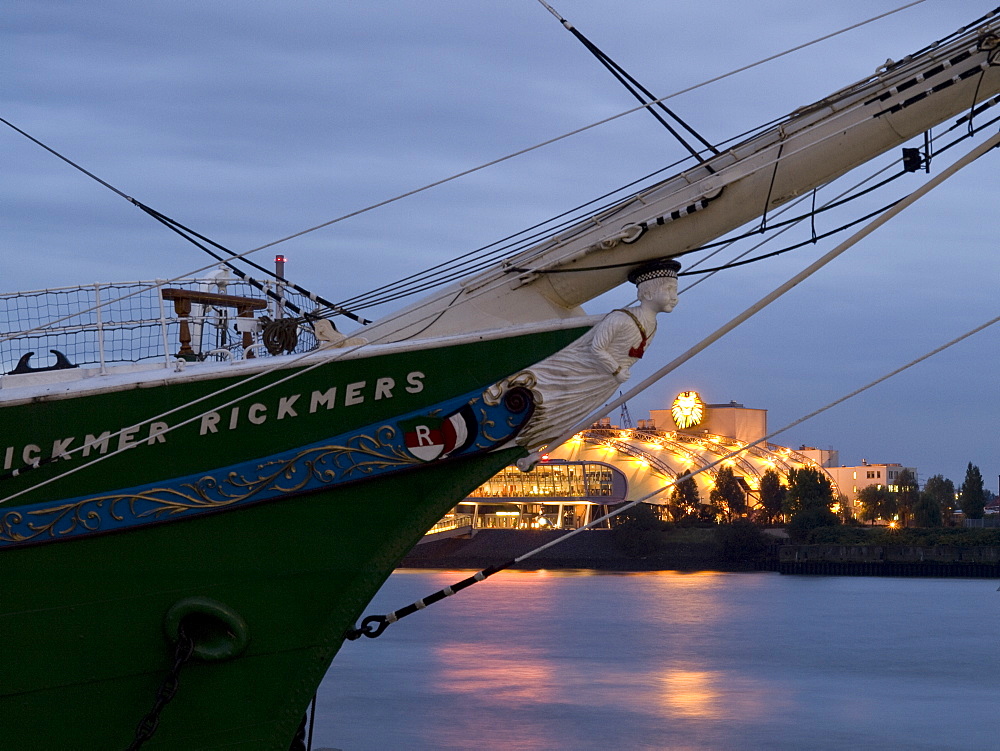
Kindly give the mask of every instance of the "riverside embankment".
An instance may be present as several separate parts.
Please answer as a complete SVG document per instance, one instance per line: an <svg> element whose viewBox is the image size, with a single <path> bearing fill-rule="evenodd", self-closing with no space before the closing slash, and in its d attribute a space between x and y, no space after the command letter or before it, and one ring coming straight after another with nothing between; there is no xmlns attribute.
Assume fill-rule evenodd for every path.
<svg viewBox="0 0 1000 751"><path fill-rule="evenodd" d="M664 540L655 551L644 555L629 555L618 545L611 530L586 530L512 567L519 569L587 569L626 571L671 570L736 570L746 566L727 566L709 535L697 535L696 539ZM486 530L478 530L474 536L422 543L414 548L404 559L401 567L416 568L446 568L479 569L505 563L569 533L557 530Z"/></svg>
<svg viewBox="0 0 1000 751"><path fill-rule="evenodd" d="M907 546L813 544L809 545L783 545L778 550L777 570L786 574L809 574L885 576L919 576L1000 577L1000 546L979 546L961 547L950 545L926 546Z"/></svg>
<svg viewBox="0 0 1000 751"><path fill-rule="evenodd" d="M587 569L611 571L703 570L732 571L770 570L788 574L955 577L1000 577L1000 545L910 545L792 544L778 537L762 535L759 544L747 546L744 540L735 545L718 532L721 528L684 530L661 535L641 551L627 551L611 530L590 530L576 535L510 567L520 569ZM480 530L474 536L421 543L404 558L401 568L434 568L479 569L504 564L568 533L556 530Z"/></svg>

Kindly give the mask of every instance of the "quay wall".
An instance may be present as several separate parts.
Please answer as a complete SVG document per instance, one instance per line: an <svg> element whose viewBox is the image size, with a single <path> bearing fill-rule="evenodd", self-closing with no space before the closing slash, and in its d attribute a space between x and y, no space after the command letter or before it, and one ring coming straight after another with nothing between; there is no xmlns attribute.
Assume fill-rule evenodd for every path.
<svg viewBox="0 0 1000 751"><path fill-rule="evenodd" d="M608 530L588 530L513 566L518 569L586 569L614 571L701 570L730 571L773 571L793 575L910 576L923 577L986 577L1000 579L1000 546L936 546L932 547L821 544L804 545L774 544L753 560L734 560L725 556L718 545L703 543L663 542L653 554L638 557L628 555L617 545ZM401 568L480 569L503 564L568 533L556 530L479 530L475 535L422 543L414 548L401 563Z"/></svg>
<svg viewBox="0 0 1000 751"><path fill-rule="evenodd" d="M816 574L872 576L967 577L1000 578L1000 547L990 546L936 546L932 547L848 545L825 544L821 545L782 545L778 551L777 570L784 574Z"/></svg>
<svg viewBox="0 0 1000 751"><path fill-rule="evenodd" d="M611 531L599 529L582 531L563 542L511 567L523 570L550 569L589 569L615 571L687 570L744 570L746 566L726 564L720 558L714 545L674 543L665 543L657 553L641 557L629 556L616 545ZM560 530L517 530L483 529L471 537L449 539L419 544L404 558L401 568L437 568L480 569L503 564L568 533Z"/></svg>

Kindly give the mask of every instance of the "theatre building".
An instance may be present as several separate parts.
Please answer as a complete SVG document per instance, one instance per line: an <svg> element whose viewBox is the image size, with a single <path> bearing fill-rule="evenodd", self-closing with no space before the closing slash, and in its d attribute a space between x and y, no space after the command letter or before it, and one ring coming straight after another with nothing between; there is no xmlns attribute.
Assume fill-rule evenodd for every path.
<svg viewBox="0 0 1000 751"><path fill-rule="evenodd" d="M575 528L597 518L618 504L644 497L670 484L692 470L708 468L694 476L701 500L707 503L719 469L729 467L744 490L751 508L758 502L761 477L769 470L775 470L786 484L789 470L811 466L826 471L822 464L832 456L794 450L766 442L749 445L767 435L767 410L748 408L734 402L726 404L705 404L696 392L682 392L668 409L651 411L649 420L639 420L637 427L618 426L605 419L552 451L528 473L509 466L474 491L441 522L441 528L460 524L477 528ZM646 500L664 507L671 497L669 488ZM834 476L830 475L836 494L840 492Z"/></svg>

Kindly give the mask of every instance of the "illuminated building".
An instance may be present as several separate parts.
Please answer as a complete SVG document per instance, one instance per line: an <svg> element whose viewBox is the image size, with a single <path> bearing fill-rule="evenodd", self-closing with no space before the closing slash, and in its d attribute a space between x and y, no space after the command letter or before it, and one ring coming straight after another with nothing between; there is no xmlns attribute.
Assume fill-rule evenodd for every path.
<svg viewBox="0 0 1000 751"><path fill-rule="evenodd" d="M847 500L853 515L857 517L861 515L858 499L859 492L864 488L872 485L885 487L892 492L898 491L897 479L903 470L908 470L916 483L917 477L917 467L906 467L897 463L870 464L863 460L861 466L830 466L825 469L836 481Z"/></svg>
<svg viewBox="0 0 1000 751"><path fill-rule="evenodd" d="M655 410L634 429L613 426L607 418L553 450L530 473L508 466L469 495L454 513L473 516L474 527L577 527L605 513L608 508L643 497L673 483L688 472L703 470L694 476L701 501L707 504L719 469L731 468L752 509L758 502L761 477L769 470L774 470L786 485L789 470L810 467L826 471L833 483L835 496L839 491L837 480L823 463L836 458L836 451L820 457L765 442L747 447L767 434L765 409L749 409L738 403L705 404L695 392L682 392L669 410ZM645 501L665 508L670 500L671 489L664 490Z"/></svg>

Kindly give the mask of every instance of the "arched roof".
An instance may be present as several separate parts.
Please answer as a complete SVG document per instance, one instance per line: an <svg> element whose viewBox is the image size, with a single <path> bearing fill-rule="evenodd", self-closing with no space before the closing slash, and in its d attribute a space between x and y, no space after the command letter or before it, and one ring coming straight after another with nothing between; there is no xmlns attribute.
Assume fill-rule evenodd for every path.
<svg viewBox="0 0 1000 751"><path fill-rule="evenodd" d="M768 469L775 470L786 484L789 470L808 467L825 471L816 462L789 448L767 443L750 446L745 442L726 436L659 431L654 429L625 429L614 427L596 427L581 432L564 444L548 452L548 458L569 461L601 461L612 465L624 473L628 481L627 501L643 497L686 473L703 468L735 451L740 453L693 476L703 499L708 498L718 472L724 466L730 467L738 478L742 478L751 494L757 494L761 478ZM650 503L667 503L669 491L649 499ZM835 494L839 492L834 479L826 473L834 487Z"/></svg>

